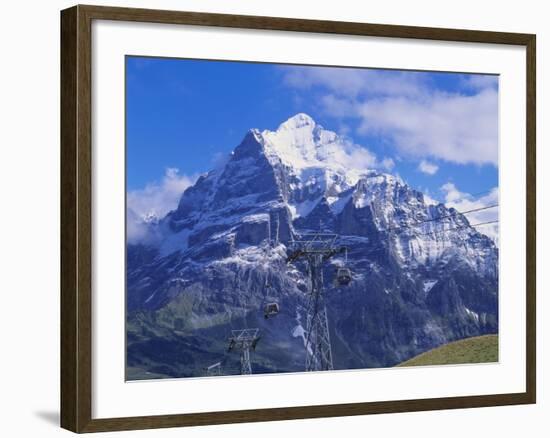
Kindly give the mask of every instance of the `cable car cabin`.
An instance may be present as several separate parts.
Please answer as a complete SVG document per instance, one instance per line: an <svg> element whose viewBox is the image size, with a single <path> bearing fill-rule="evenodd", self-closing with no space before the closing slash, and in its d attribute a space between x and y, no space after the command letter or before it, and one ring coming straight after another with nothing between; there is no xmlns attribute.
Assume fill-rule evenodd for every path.
<svg viewBox="0 0 550 438"><path fill-rule="evenodd" d="M279 307L278 303L268 303L264 308L264 318L267 319L276 316L279 312Z"/></svg>
<svg viewBox="0 0 550 438"><path fill-rule="evenodd" d="M227 352L230 352L234 347L236 343L232 338L229 343L229 345L227 349Z"/></svg>
<svg viewBox="0 0 550 438"><path fill-rule="evenodd" d="M351 272L349 268L341 267L337 269L336 274L336 281L338 285L342 286L346 286L350 283L352 279Z"/></svg>

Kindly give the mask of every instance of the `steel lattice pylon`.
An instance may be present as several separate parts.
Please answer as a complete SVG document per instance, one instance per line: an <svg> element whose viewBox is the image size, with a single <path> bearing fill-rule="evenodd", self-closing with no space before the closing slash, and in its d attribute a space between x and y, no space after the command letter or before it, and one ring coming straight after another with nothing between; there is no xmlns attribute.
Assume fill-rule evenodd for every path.
<svg viewBox="0 0 550 438"><path fill-rule="evenodd" d="M302 240L292 242L293 249L286 262L291 262L301 258L306 260L310 282L310 291L307 303L306 328L307 334L305 344L306 359L305 366L306 371L334 370L327 314L323 291L323 264L336 254L343 252L346 248L334 246L338 235L321 233L302 236Z"/></svg>
<svg viewBox="0 0 550 438"><path fill-rule="evenodd" d="M259 335L259 329L256 328L252 329L232 330L229 340L228 352L234 350L240 350L241 375L252 374L252 371L250 357L250 349L255 350L257 344L260 338Z"/></svg>

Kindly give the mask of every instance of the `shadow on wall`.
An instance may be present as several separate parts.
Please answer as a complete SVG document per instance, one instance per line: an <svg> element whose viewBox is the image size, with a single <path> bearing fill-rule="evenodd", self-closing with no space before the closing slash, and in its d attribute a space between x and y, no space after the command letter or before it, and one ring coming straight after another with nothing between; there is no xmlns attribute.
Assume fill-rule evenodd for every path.
<svg viewBox="0 0 550 438"><path fill-rule="evenodd" d="M60 424L60 415L58 411L38 411L34 413L36 417L37 417L45 422L55 426L58 427Z"/></svg>

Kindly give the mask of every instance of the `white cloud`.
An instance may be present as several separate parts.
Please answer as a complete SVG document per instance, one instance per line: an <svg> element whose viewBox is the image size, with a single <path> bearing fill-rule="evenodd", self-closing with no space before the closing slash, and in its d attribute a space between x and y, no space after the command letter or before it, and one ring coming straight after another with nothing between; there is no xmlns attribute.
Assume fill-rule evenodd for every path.
<svg viewBox="0 0 550 438"><path fill-rule="evenodd" d="M126 233L127 243L133 244L142 243L149 243L155 240L155 234L152 229L146 221L145 223L144 218L139 216L132 210L127 207L126 216Z"/></svg>
<svg viewBox="0 0 550 438"><path fill-rule="evenodd" d="M446 206L454 208L459 211L463 212L491 206L498 204L499 200L499 192L497 187L476 197L474 195L460 191L453 183L448 182L441 187L441 191L443 192ZM483 210L466 214L470 224L476 224L494 221L499 219L499 211L498 207L494 207ZM491 238L498 247L498 232L499 230L498 223L493 223L476 227L477 230Z"/></svg>
<svg viewBox="0 0 550 438"><path fill-rule="evenodd" d="M380 167L380 164L374 154L367 149L352 142L346 142L339 148L335 148L332 152L331 160L349 169L355 169L362 170L370 168Z"/></svg>
<svg viewBox="0 0 550 438"><path fill-rule="evenodd" d="M433 163L429 162L425 160L423 160L419 163L418 167L418 170L426 174L431 175L433 175L438 172L439 166Z"/></svg>
<svg viewBox="0 0 550 438"><path fill-rule="evenodd" d="M316 85L320 89L319 104L326 114L339 120L356 119L359 123L359 133L380 135L391 141L400 153L417 158L435 158L459 164L491 164L496 166L498 162L498 77L483 75L466 76L461 84L466 93L451 93L438 90L431 86L426 76L418 72L409 72L332 68L294 67L285 72L284 83L303 92Z"/></svg>
<svg viewBox="0 0 550 438"><path fill-rule="evenodd" d="M388 71L371 69L349 68L303 67L284 67L284 82L291 87L303 90L318 85L322 86L333 92L351 97L367 94L410 96L415 96L422 93L424 75L415 72L399 71L392 71L388 75Z"/></svg>
<svg viewBox="0 0 550 438"><path fill-rule="evenodd" d="M350 134L351 130L350 126L344 123L340 123L339 126L338 130L338 134L341 136L347 136Z"/></svg>
<svg viewBox="0 0 550 438"><path fill-rule="evenodd" d="M386 157L381 162L381 167L388 171L390 171L394 168L395 164L394 160L392 158Z"/></svg>
<svg viewBox="0 0 550 438"><path fill-rule="evenodd" d="M163 218L168 212L176 208L180 198L185 189L194 183L198 176L194 175L188 176L179 174L179 169L175 168L167 168L163 177L162 181L149 183L142 189L127 192L127 237L128 241L133 243L151 238L150 233L150 227L148 224L151 220Z"/></svg>
<svg viewBox="0 0 550 438"><path fill-rule="evenodd" d="M321 106L325 113L333 117L343 119L349 118L357 114L357 110L356 103L352 100L345 98L336 97L336 96L332 94L328 94L321 97L320 100Z"/></svg>
<svg viewBox="0 0 550 438"><path fill-rule="evenodd" d="M368 149L355 143L344 137L344 142L337 148L331 150L331 161L332 161L341 165L348 169L353 169L363 171L366 169L382 169L389 171L393 169L395 165L394 159L386 157L381 160L372 152Z"/></svg>
<svg viewBox="0 0 550 438"><path fill-rule="evenodd" d="M188 176L179 174L179 169L175 168L167 168L161 182L154 182L147 184L144 189L130 191L127 195L127 207L136 213L139 217L144 218L151 216L161 218L169 212L177 207L178 201L185 189L194 183L198 176L196 175Z"/></svg>
<svg viewBox="0 0 550 438"><path fill-rule="evenodd" d="M440 203L440 202L430 196L429 191L426 189L427 190L423 191L424 200L427 205L439 205Z"/></svg>
<svg viewBox="0 0 550 438"><path fill-rule="evenodd" d="M469 96L456 94L452 95L438 93L422 99L395 98L372 99L357 105L357 111L361 118L360 132L382 134L391 139L401 152L417 157L433 157L460 164L498 164L498 93L494 90L486 89L475 95Z"/></svg>

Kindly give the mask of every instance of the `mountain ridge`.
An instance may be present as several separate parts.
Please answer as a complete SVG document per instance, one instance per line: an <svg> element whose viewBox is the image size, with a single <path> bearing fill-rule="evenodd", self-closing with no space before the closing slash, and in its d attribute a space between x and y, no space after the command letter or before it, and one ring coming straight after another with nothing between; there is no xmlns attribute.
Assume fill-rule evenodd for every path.
<svg viewBox="0 0 550 438"><path fill-rule="evenodd" d="M290 371L299 368L303 346L299 343L300 320L307 283L298 266L286 265L285 254L288 243L304 232L321 229L338 234L342 243L349 247L348 263L354 274L354 284L348 289L350 302L342 301L342 292L328 288L336 350L342 348L340 367L364 367L394 364L428 348L462 337L495 332L498 328L498 250L490 239L471 227L466 217L442 204L427 202L423 194L411 188L399 178L366 166L377 161L358 145L325 129L304 113L300 113L281 124L276 131L251 129L223 165L202 176L182 194L177 207L163 218L149 224L154 243L128 246L127 290L130 332L143 342L148 338L136 325L136 315L145 313L150 331L161 330L163 339L174 338L174 326L184 324L186 337L198 330L206 330L205 341L214 342L227 328L255 322L271 334L273 341L286 346L288 354L259 353L267 373L287 367ZM280 324L275 328L256 318L259 309L269 298L284 303ZM179 367L163 364L175 373L196 373L183 363ZM144 347L130 362L142 362L150 350ZM159 313L164 315L160 323L147 319ZM331 278L333 268L326 268L326 277ZM199 357L214 353L207 348ZM182 300L187 303L184 310L179 307ZM337 258L332 266L345 262Z"/></svg>

